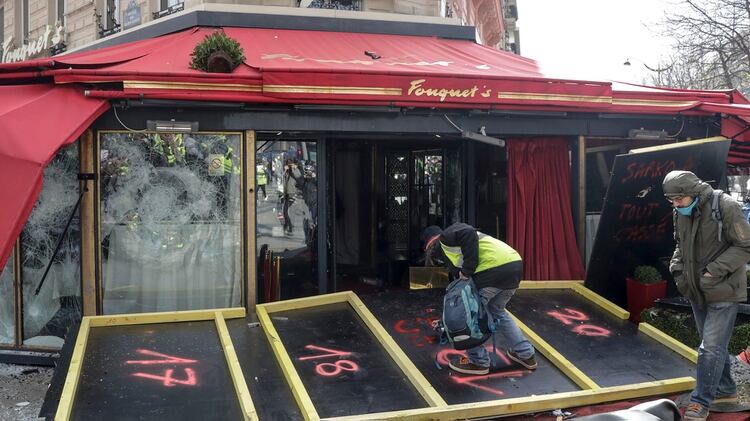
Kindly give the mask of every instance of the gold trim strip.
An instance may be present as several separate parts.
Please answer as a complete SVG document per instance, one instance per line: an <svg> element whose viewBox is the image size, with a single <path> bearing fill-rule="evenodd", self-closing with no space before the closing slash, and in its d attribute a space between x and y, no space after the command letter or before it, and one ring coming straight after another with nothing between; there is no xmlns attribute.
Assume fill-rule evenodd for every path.
<svg viewBox="0 0 750 421"><path fill-rule="evenodd" d="M586 390L545 395L451 405L445 408L429 408L387 412L328 418L329 421L382 420L444 420L467 419L502 415L506 416L539 412L560 408L567 408L642 397L670 394L691 390L696 383L692 376L672 379L634 384L609 387L593 390Z"/></svg>
<svg viewBox="0 0 750 421"><path fill-rule="evenodd" d="M60 399L55 416L55 421L66 421L70 418L82 368L88 340L90 328L90 321L88 317L84 317L81 322L74 349L68 369Z"/></svg>
<svg viewBox="0 0 750 421"><path fill-rule="evenodd" d="M629 318L630 314L629 312L603 297L580 284L574 284L571 289L588 300L596 304L601 308L619 318L624 320Z"/></svg>
<svg viewBox="0 0 750 421"><path fill-rule="evenodd" d="M676 101L658 100L636 99L613 99L612 104L615 105L638 106L647 105L647 106L666 107L692 107L697 105L699 101Z"/></svg>
<svg viewBox="0 0 750 421"><path fill-rule="evenodd" d="M293 395L306 421L307 420L319 420L320 418L303 383L292 362L269 316L266 305L258 305L256 308L256 313L265 333L271 347L282 370Z"/></svg>
<svg viewBox="0 0 750 421"><path fill-rule="evenodd" d="M634 154L641 153L645 153L664 150L675 149L693 145L701 144L705 143L718 142L727 140L727 138L722 136L713 137L677 143L673 143L642 148L630 150L629 153Z"/></svg>
<svg viewBox="0 0 750 421"><path fill-rule="evenodd" d="M355 293L349 292L348 299L349 303L365 324L402 371L424 399L433 407L444 407L448 405L444 400L388 333L385 329Z"/></svg>
<svg viewBox="0 0 750 421"><path fill-rule="evenodd" d="M613 99L611 96L595 96L577 95L559 94L537 93L505 92L497 92L497 99L515 99L530 100L555 101L599 103L604 103L608 104L612 103Z"/></svg>
<svg viewBox="0 0 750 421"><path fill-rule="evenodd" d="M586 375L571 362L568 360L553 347L511 313L506 310L516 323L524 334L534 347L577 385L583 389L600 389L599 385Z"/></svg>
<svg viewBox="0 0 750 421"><path fill-rule="evenodd" d="M164 312L143 313L116 315L92 316L85 318L90 321L91 327L100 327L142 324L171 323L178 322L214 320L216 312L220 312L225 318L240 318L245 317L246 311L242 306L237 308L231 308L204 310Z"/></svg>
<svg viewBox="0 0 750 421"><path fill-rule="evenodd" d="M678 341L664 332L649 324L644 322L641 322L638 327L638 331L650 337L678 354L684 358L692 362L697 364L698 355L697 351Z"/></svg>
<svg viewBox="0 0 750 421"><path fill-rule="evenodd" d="M215 321L224 354L230 373L245 421L255 421L259 419L256 411L243 373L224 318L222 312L216 310L215 314Z"/></svg>
<svg viewBox="0 0 750 421"><path fill-rule="evenodd" d="M276 93L303 93L326 94L338 94L361 95L377 95L400 96L403 94L403 89L399 88L371 87L347 87L331 86L277 85L263 85L263 92Z"/></svg>
<svg viewBox="0 0 750 421"><path fill-rule="evenodd" d="M190 82L147 81L123 81L123 87L126 89L154 89L177 90L183 90L187 89L213 91L217 90L222 91L227 91L258 92L262 92L262 87L259 85L233 84L194 83Z"/></svg>

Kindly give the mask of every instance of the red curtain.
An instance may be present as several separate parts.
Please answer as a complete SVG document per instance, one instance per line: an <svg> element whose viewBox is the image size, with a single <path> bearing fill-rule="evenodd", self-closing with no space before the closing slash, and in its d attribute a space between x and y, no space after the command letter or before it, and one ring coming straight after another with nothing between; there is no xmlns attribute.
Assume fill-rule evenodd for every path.
<svg viewBox="0 0 750 421"><path fill-rule="evenodd" d="M508 139L506 143L508 152L508 242L522 255L524 262L524 279L537 280L572 280L583 279L584 270L580 254L576 245L571 206L570 173L568 141L563 138L535 138L531 139Z"/></svg>

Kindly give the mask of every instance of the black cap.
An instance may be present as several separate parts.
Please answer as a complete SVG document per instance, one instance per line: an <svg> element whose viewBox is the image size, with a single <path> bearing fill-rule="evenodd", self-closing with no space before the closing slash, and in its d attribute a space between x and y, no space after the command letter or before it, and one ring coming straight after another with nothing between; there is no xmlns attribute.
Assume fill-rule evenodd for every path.
<svg viewBox="0 0 750 421"><path fill-rule="evenodd" d="M431 226L426 227L423 232L421 238L423 245L427 245L425 244L431 239L437 235L438 235L442 234L442 230L439 226L435 225L431 225Z"/></svg>

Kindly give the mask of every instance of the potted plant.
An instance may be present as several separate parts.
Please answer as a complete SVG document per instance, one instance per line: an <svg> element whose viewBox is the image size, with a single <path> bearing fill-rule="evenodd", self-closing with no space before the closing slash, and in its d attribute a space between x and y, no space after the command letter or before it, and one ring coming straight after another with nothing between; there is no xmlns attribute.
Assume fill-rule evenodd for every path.
<svg viewBox="0 0 750 421"><path fill-rule="evenodd" d="M653 305L656 300L666 296L666 283L661 274L654 266L642 265L634 268L633 277L626 277L627 304L630 315L630 320L636 323L640 322L640 313L645 309Z"/></svg>
<svg viewBox="0 0 750 421"><path fill-rule="evenodd" d="M221 73L230 73L240 64L245 60L244 52L240 44L234 39L228 36L222 31L217 31L207 36L195 46L194 50L191 54L192 59L190 65L191 68L208 72Z"/></svg>

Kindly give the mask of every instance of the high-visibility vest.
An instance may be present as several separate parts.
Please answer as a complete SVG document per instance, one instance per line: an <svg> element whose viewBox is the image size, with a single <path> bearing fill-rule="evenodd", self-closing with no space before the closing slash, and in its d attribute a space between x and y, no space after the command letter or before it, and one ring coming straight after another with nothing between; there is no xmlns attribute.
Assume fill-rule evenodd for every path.
<svg viewBox="0 0 750 421"><path fill-rule="evenodd" d="M513 248L501 241L483 233L477 231L479 248L478 253L478 264L474 272L476 273L512 262L522 260L520 254ZM463 254L460 246L448 246L440 242L441 247L446 257L455 268L462 268L463 264Z"/></svg>
<svg viewBox="0 0 750 421"><path fill-rule="evenodd" d="M260 185L266 185L267 183L266 172L265 166L261 164L260 164L256 166L256 172L257 184Z"/></svg>
<svg viewBox="0 0 750 421"><path fill-rule="evenodd" d="M170 145L164 142L159 134L157 132L154 136L154 147L157 153L164 156L168 166L173 166L178 158L181 160L185 157L185 148L182 134L176 134L175 137L176 143L174 148ZM175 154L180 155L176 158Z"/></svg>

